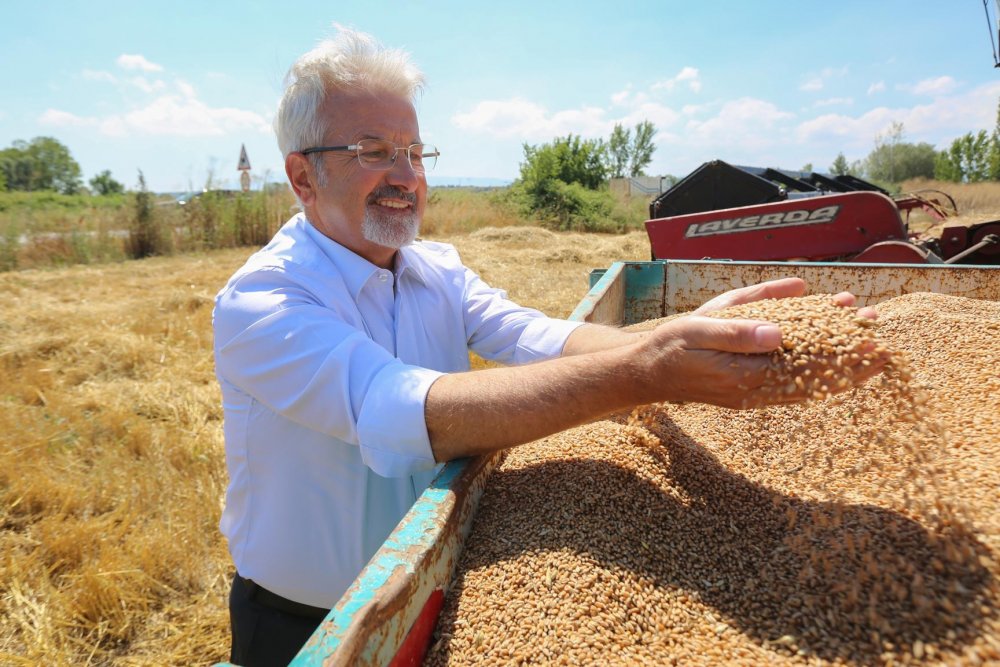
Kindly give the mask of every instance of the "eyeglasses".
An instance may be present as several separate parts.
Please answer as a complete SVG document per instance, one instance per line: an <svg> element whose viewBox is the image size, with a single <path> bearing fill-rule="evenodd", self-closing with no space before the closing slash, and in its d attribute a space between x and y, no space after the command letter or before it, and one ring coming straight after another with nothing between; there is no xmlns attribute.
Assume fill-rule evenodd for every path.
<svg viewBox="0 0 1000 667"><path fill-rule="evenodd" d="M308 148L298 151L305 155L315 153L339 151L350 151L355 153L361 166L366 169L383 171L393 168L399 151L405 151L410 165L414 172L421 173L433 169L440 154L436 146L425 144L413 144L403 147L399 147L389 141L376 139L364 139L355 144L339 146L324 146Z"/></svg>

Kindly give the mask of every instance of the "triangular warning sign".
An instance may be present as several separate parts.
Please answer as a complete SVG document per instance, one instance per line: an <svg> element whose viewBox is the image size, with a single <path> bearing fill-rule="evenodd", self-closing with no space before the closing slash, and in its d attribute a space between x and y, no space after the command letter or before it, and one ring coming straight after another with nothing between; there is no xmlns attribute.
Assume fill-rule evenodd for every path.
<svg viewBox="0 0 1000 667"><path fill-rule="evenodd" d="M245 147L245 145L241 145L241 150L238 167L236 168L239 170L250 170L251 168Z"/></svg>

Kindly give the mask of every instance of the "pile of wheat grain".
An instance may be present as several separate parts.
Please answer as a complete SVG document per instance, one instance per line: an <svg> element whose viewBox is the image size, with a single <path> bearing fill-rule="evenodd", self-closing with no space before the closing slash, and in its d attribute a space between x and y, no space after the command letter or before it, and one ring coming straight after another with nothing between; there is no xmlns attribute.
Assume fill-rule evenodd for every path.
<svg viewBox="0 0 1000 667"><path fill-rule="evenodd" d="M751 411L734 411L693 404L652 406L623 419L605 419L511 451L490 479L426 664L885 664L915 662L974 665L1000 661L1000 564L1000 473L995 462L1000 451L1000 346L1000 304L920 293L882 303L877 329L855 323L858 340L873 330L894 355L890 371L862 387L823 401ZM796 378L793 359L776 385ZM829 344L833 331L802 339ZM836 365L838 355L817 351L814 356Z"/></svg>

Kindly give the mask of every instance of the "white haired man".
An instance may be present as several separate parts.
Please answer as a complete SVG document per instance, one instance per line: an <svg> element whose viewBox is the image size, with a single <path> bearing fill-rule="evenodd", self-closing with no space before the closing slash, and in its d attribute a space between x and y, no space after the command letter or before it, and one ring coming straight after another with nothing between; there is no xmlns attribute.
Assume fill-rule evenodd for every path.
<svg viewBox="0 0 1000 667"><path fill-rule="evenodd" d="M287 664L427 485L442 462L518 445L630 406L669 400L699 401L732 407L764 405L769 400L761 389L767 353L780 345L780 331L769 323L686 316L642 335L558 320L516 305L464 267L452 246L415 240L426 203L426 172L437 158L437 149L422 142L413 101L423 79L406 54L383 48L367 35L344 30L300 58L293 67L274 123L289 182L303 207L264 248L252 256L218 295L214 315L216 366L224 400L226 455L230 479L221 525L237 569L230 599L233 641L232 662L243 665ZM800 295L806 286L795 278L728 292L703 306L704 310L762 298ZM469 350L510 367L469 372ZM855 376L861 382L879 369L876 364Z"/></svg>

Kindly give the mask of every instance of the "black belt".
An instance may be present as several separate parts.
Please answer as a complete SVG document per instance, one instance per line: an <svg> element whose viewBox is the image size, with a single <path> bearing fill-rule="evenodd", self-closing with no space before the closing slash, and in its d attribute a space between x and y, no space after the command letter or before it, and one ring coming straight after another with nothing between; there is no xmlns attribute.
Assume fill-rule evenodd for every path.
<svg viewBox="0 0 1000 667"><path fill-rule="evenodd" d="M293 601L276 594L262 587L253 581L242 577L237 573L236 577L248 590L250 599L273 609L298 616L321 620L327 616L330 610Z"/></svg>

